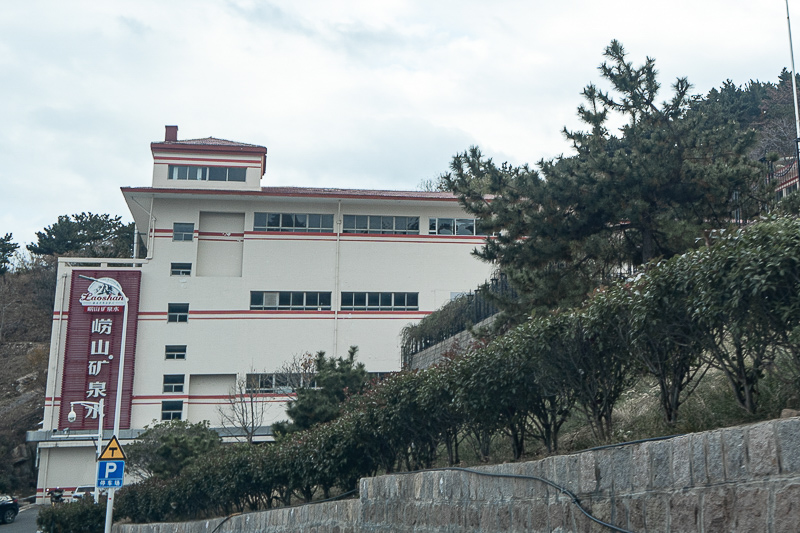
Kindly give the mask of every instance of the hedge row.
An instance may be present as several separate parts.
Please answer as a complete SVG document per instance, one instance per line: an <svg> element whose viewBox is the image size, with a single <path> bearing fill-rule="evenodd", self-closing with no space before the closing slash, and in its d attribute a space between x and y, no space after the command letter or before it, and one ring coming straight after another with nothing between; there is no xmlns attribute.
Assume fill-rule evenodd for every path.
<svg viewBox="0 0 800 533"><path fill-rule="evenodd" d="M658 381L665 421L676 423L680 407L710 365L723 371L743 409L754 412L758 407L759 382L768 370L777 368L796 383L800 370L800 221L790 218L772 218L729 235L719 234L714 245L653 265L645 275L599 292L582 308L534 318L486 346L474 348L463 356L428 370L398 374L347 400L342 417L271 446L235 445L204 457L169 482L153 479L128 487L119 493L117 513L139 522L217 515L253 508L262 508L354 489L360 477L399 470L428 467L443 453L451 464L459 461L459 447L469 441L481 455L488 455L488 443L493 435L506 434L515 458L523 456L527 440L537 439L551 451L558 450L558 434L563 424L576 410L584 415L600 440L611 437L614 405L640 374L646 371Z"/></svg>

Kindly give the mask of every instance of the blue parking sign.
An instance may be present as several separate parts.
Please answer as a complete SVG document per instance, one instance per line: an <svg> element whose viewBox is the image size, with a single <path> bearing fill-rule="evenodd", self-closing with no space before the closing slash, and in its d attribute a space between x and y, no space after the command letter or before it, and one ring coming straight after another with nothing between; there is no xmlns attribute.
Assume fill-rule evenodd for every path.
<svg viewBox="0 0 800 533"><path fill-rule="evenodd" d="M125 461L120 460L118 461L99 461L97 480L97 486L101 488L118 488L123 486L124 476L124 469Z"/></svg>

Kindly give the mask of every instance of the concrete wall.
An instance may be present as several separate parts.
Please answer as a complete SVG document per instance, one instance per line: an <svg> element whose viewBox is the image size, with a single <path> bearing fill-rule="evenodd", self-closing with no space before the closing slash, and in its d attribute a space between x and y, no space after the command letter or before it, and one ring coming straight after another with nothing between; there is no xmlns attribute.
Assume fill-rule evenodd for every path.
<svg viewBox="0 0 800 533"><path fill-rule="evenodd" d="M574 492L587 510L600 519L635 532L797 532L800 528L800 418L790 418L656 441L553 457L538 461L478 468L481 472L536 476L545 478ZM329 503L245 515L230 519L216 531L303 532L329 533L418 532L430 533L471 531L490 532L609 531L584 517L566 494L535 480L486 477L459 471L438 471L361 479L359 500ZM198 533L212 531L223 519L189 523L116 527L117 533L172 532Z"/></svg>

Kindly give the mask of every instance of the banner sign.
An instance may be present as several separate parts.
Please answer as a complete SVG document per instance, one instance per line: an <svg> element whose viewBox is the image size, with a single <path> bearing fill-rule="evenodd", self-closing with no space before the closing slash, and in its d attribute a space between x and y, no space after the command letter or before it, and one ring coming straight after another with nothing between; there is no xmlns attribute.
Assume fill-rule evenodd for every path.
<svg viewBox="0 0 800 533"><path fill-rule="evenodd" d="M73 270L72 274L64 360L59 422L59 429L97 429L99 412L99 400L104 399L105 414L104 425L106 429L113 428L113 416L116 399L121 343L123 332L124 296L128 296L128 321L126 335L125 366L123 380L120 428L129 428L132 392L141 271L137 269L119 270ZM69 423L67 418L71 408L71 402L85 402L86 405L75 404L75 411L78 415L76 422Z"/></svg>

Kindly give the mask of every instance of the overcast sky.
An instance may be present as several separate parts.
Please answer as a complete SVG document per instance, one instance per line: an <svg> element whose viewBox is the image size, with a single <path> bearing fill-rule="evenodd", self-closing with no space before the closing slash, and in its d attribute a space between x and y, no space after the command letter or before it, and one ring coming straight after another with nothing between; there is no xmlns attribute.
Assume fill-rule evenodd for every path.
<svg viewBox="0 0 800 533"><path fill-rule="evenodd" d="M637 66L648 56L656 58L664 100L675 77L686 76L700 95L729 78L739 85L753 79L773 82L790 61L784 0L652 0L404 1L400 0L340 1L155 0L119 1L4 1L0 16L0 236L12 231L16 242L25 245L60 215L88 211L129 217L119 187L151 185L152 165L149 142L163 140L165 124L179 125L179 139L214 137L268 146L267 170L261 185L411 189L447 170L451 156L475 144L496 160L521 164L570 152L560 129L580 127L576 114L584 85L597 80L603 50L613 38L621 41ZM790 0L790 6L800 41L800 0Z"/></svg>

